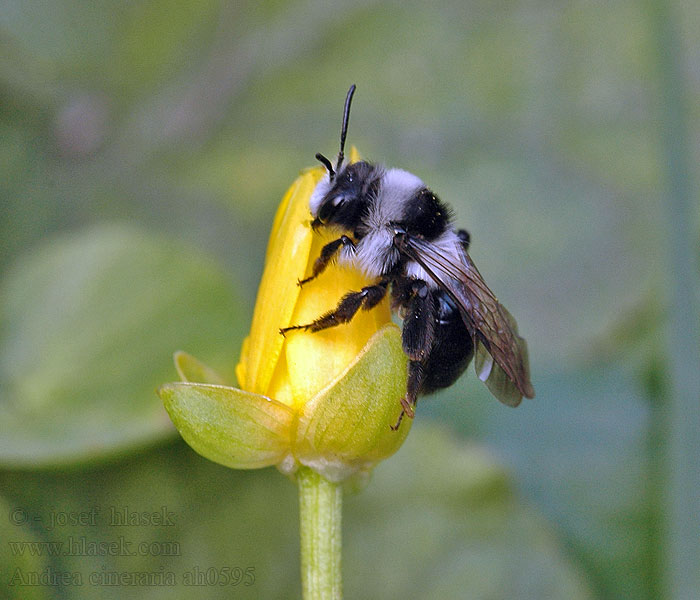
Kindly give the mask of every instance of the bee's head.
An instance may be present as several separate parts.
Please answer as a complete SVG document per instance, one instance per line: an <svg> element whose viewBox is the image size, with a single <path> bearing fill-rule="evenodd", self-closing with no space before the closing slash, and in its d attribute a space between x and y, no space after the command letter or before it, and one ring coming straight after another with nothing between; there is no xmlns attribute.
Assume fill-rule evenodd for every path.
<svg viewBox="0 0 700 600"><path fill-rule="evenodd" d="M380 170L366 161L359 161L341 168L331 179L330 173L319 183L310 200L310 209L316 225L336 225L348 230L353 230L366 212L371 198L375 195L380 178Z"/></svg>

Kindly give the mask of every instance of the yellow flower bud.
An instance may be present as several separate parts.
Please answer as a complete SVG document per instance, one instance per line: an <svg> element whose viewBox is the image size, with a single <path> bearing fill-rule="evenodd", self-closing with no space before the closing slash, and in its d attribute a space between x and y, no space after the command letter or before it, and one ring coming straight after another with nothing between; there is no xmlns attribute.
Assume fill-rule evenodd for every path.
<svg viewBox="0 0 700 600"><path fill-rule="evenodd" d="M176 365L183 383L165 384L159 392L171 417L187 442L197 451L211 459L235 468L254 468L273 465L290 474L301 464L312 467L329 480L340 481L360 471L366 471L399 448L410 428L410 419L397 432L390 430L401 410L399 401L405 393L406 367L399 328L392 323L388 298L371 311L360 311L350 323L315 333L296 330L283 337L280 328L296 324L306 324L335 307L344 294L372 283L354 269L333 267L302 287L296 282L310 274L321 247L333 238L310 229L309 198L325 171L320 167L305 170L288 190L276 214L267 250L264 274L260 285L250 332L244 343L236 373L240 389L221 385L221 379L207 367L182 352L175 355ZM353 149L350 161L357 160L357 152Z"/></svg>

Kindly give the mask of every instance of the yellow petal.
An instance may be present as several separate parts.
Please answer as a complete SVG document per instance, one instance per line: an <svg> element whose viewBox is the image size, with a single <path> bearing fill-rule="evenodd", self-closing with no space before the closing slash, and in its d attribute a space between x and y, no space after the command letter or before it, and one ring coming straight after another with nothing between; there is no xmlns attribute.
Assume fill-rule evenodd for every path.
<svg viewBox="0 0 700 600"><path fill-rule="evenodd" d="M304 403L343 371L364 347L371 336L391 319L389 303L387 298L382 303L369 312L361 310L350 323L316 333L296 332L290 333L286 345L286 357L289 380L293 396L297 405ZM315 280L305 285L298 298L296 307L289 324L307 324L336 307L341 298L350 291L357 291L373 282L354 269L331 265ZM338 237L338 232L319 231L314 236L304 277L311 275L314 263L324 245ZM350 150L348 161L354 163L361 159L354 145Z"/></svg>
<svg viewBox="0 0 700 600"><path fill-rule="evenodd" d="M376 331L391 320L389 303L387 298L371 311L360 310L350 323L314 333L299 331L289 333L287 337L286 354L288 372L294 398L299 403L306 402L340 374L353 361ZM356 291L373 283L356 270L332 265L316 279L305 285L301 291L291 320L291 324L306 324L335 308L342 297L350 291ZM311 262L319 255L322 247L338 235L319 233L314 238L311 250Z"/></svg>
<svg viewBox="0 0 700 600"><path fill-rule="evenodd" d="M304 171L297 179L287 192L277 212L268 246L265 268L259 289L248 343L244 346L237 374L241 386L252 393L267 394L285 340L278 330L291 320L300 289L297 285L297 278L305 272L313 237L311 229L308 201L313 190L324 173L324 169L319 167Z"/></svg>
<svg viewBox="0 0 700 600"><path fill-rule="evenodd" d="M242 389L246 389L246 370L248 359L248 351L250 340L250 336L247 336L243 341L241 351L241 355L238 363L235 368L235 373L238 385Z"/></svg>

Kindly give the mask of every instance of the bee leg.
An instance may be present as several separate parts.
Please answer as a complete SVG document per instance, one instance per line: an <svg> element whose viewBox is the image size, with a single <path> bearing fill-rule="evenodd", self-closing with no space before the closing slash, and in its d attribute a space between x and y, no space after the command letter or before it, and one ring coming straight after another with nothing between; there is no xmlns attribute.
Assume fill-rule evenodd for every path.
<svg viewBox="0 0 700 600"><path fill-rule="evenodd" d="M298 285L302 286L315 278L323 272L329 264L333 261L340 249L349 246L354 250L355 245L352 239L344 235L339 238L327 244L323 247L319 256L314 263L312 275L307 278L298 281Z"/></svg>
<svg viewBox="0 0 700 600"><path fill-rule="evenodd" d="M417 396L425 377L424 372L424 363L420 361L409 361L408 366L407 392L405 397L401 398L400 402L402 409L395 425L389 427L396 432L400 426L405 415L412 420L415 415L415 408L417 401Z"/></svg>
<svg viewBox="0 0 700 600"><path fill-rule="evenodd" d="M414 406L411 405L406 398L402 398L400 401L402 408L401 412L398 418L396 423L390 427L391 430L396 431L398 430L405 415L412 419L414 418L415 414Z"/></svg>
<svg viewBox="0 0 700 600"><path fill-rule="evenodd" d="M397 430L404 416L414 418L414 409L425 378L425 366L430 355L435 335L435 326L437 315L436 305L433 293L425 282L418 280L408 280L399 293L402 298L407 310L404 316L402 336L403 348L409 358L406 396L401 399L402 410L396 423L391 429Z"/></svg>
<svg viewBox="0 0 700 600"><path fill-rule="evenodd" d="M427 359L432 346L435 334L436 316L436 305L433 293L425 282L421 280L407 280L403 293L405 297L404 304L406 310L403 319L402 342L404 351L411 361L423 362Z"/></svg>
<svg viewBox="0 0 700 600"><path fill-rule="evenodd" d="M285 335L287 331L299 329L308 330L315 332L342 324L351 321L360 308L364 310L370 310L376 306L386 295L389 281L386 279L381 279L377 284L365 287L357 292L350 292L343 297L335 309L328 312L309 324L292 326L280 329L280 334Z"/></svg>

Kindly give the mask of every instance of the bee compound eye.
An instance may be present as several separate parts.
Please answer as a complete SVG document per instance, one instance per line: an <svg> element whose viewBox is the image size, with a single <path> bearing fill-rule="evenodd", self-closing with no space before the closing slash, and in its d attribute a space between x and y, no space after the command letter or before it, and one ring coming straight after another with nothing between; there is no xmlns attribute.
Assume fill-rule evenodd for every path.
<svg viewBox="0 0 700 600"><path fill-rule="evenodd" d="M393 230L394 236L399 237L405 235L406 231L404 227L398 223L392 222L390 224Z"/></svg>

